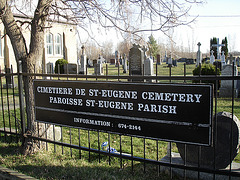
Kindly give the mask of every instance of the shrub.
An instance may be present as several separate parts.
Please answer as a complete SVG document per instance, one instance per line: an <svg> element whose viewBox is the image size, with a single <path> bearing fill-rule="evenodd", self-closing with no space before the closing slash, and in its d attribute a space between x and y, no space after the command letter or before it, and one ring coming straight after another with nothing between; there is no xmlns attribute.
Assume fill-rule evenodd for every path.
<svg viewBox="0 0 240 180"><path fill-rule="evenodd" d="M58 68L59 66L60 70L60 74L63 74L64 72L63 64L64 66L64 64L68 64L68 61L64 59L58 59L55 63L55 73L59 73Z"/></svg>
<svg viewBox="0 0 240 180"><path fill-rule="evenodd" d="M218 68L216 69L215 65L209 64L203 64L201 67L201 75L220 75L221 73L220 69ZM193 75L199 75L200 71L200 66L196 67L193 71ZM215 84L215 80L203 80L200 82L205 83L211 83ZM193 83L199 83L199 81L195 80L193 80ZM220 86L220 81L218 81L218 89ZM217 69L217 73L216 71Z"/></svg>

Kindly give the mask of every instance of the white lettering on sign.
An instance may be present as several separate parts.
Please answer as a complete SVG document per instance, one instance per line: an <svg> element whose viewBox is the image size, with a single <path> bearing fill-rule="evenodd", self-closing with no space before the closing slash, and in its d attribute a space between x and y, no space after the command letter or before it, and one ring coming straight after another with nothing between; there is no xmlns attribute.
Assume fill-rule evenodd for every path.
<svg viewBox="0 0 240 180"><path fill-rule="evenodd" d="M158 113L162 113L167 114L165 113L173 114L177 114L177 106L163 105L150 104L146 104L138 103L138 111L141 112L141 111L145 112Z"/></svg>
<svg viewBox="0 0 240 180"><path fill-rule="evenodd" d="M174 93L167 93L149 92L142 92L142 99L144 100L161 101L166 101L181 102L198 103L200 103L200 99L202 96L202 94L192 94Z"/></svg>
<svg viewBox="0 0 240 180"><path fill-rule="evenodd" d="M44 87L38 86L37 88L37 92L39 93L54 94L59 94L72 95L72 88L68 88L56 87Z"/></svg>
<svg viewBox="0 0 240 180"><path fill-rule="evenodd" d="M99 100L98 103L98 107L103 108L117 109L120 110L133 110L133 103L127 102L110 101L107 101Z"/></svg>
<svg viewBox="0 0 240 180"><path fill-rule="evenodd" d="M72 98L58 97L54 97L50 96L49 99L49 103L52 104L59 104L70 105L79 106L83 106L83 102L82 104L83 100L82 99Z"/></svg>
<svg viewBox="0 0 240 180"><path fill-rule="evenodd" d="M107 127L111 126L111 123L107 121L93 120L91 119L77 118L74 117L73 121L76 123L87 124L95 125L100 126L107 126Z"/></svg>

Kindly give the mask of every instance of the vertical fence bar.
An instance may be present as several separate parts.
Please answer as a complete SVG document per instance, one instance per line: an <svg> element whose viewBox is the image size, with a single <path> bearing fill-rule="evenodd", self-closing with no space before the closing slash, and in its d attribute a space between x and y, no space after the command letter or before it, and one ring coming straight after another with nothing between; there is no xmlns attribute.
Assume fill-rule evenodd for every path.
<svg viewBox="0 0 240 180"><path fill-rule="evenodd" d="M171 81L172 70L171 72L172 68L170 64L169 69L169 79L170 77L169 81L171 84L172 80Z"/></svg>
<svg viewBox="0 0 240 180"><path fill-rule="evenodd" d="M110 144L111 146L110 139L110 133L108 133L108 147L109 161L109 165L111 165L111 161L110 152Z"/></svg>
<svg viewBox="0 0 240 180"><path fill-rule="evenodd" d="M133 159L133 139L131 135L131 156ZM133 164L133 160L132 158L131 163L132 175L134 173Z"/></svg>
<svg viewBox="0 0 240 180"><path fill-rule="evenodd" d="M158 66L156 62L156 78L158 76ZM156 79L156 83L158 83L158 80Z"/></svg>
<svg viewBox="0 0 240 180"><path fill-rule="evenodd" d="M234 114L234 101L235 95L234 88L235 82L234 78L235 74L234 75L235 71L235 62L233 62L232 67L232 115L231 128L230 141L231 139L230 148L230 162L231 162L229 166L229 171L231 174L232 168L232 154L233 138L233 130ZM231 179L231 175L229 175L229 179Z"/></svg>
<svg viewBox="0 0 240 180"><path fill-rule="evenodd" d="M120 168L122 169L123 168L122 163L122 135L121 134L119 135L120 139L119 142L120 140Z"/></svg>
<svg viewBox="0 0 240 180"><path fill-rule="evenodd" d="M7 105L7 112L8 116L9 130L10 134L12 131L11 123L11 119L10 116L11 118L10 112L9 97L9 86L11 82L11 80L10 81L9 83L9 78L11 79L11 75L10 74L11 72L8 67L8 70L6 65L5 67L5 70L6 74L5 78L6 82L6 89L7 97L6 95ZM11 140L9 141L12 141L12 136L10 136Z"/></svg>
<svg viewBox="0 0 240 180"><path fill-rule="evenodd" d="M185 80L186 74L186 63L184 63L184 83L186 83L186 78Z"/></svg>
<svg viewBox="0 0 240 180"><path fill-rule="evenodd" d="M4 99L3 95L3 91L2 80L2 75L0 81L1 79L1 96L2 110L3 125L4 134L4 138L6 142L6 136L7 138L5 131L6 133L6 129L5 116L4 102L3 97Z"/></svg>
<svg viewBox="0 0 240 180"><path fill-rule="evenodd" d="M72 130L71 132L72 128L69 128L69 135L70 141L70 145L72 145ZM72 148L70 148L70 155L72 158Z"/></svg>
<svg viewBox="0 0 240 180"><path fill-rule="evenodd" d="M25 123L25 117L24 104L23 87L23 83L22 66L22 62L20 59L17 63L18 77L18 81L19 95L19 99L20 113L21 121L22 137L22 145L24 145L25 141L25 136L24 138L26 124Z"/></svg>
<svg viewBox="0 0 240 180"><path fill-rule="evenodd" d="M99 159L99 164L101 162L101 158L100 149L100 134L98 129L97 133L98 131L98 151L99 151L98 155Z"/></svg>
<svg viewBox="0 0 240 180"><path fill-rule="evenodd" d="M78 128L78 135L79 147L81 147L81 135L80 128ZM79 159L81 159L81 148L79 148Z"/></svg>
<svg viewBox="0 0 240 180"><path fill-rule="evenodd" d="M15 127L16 131L15 129L16 135L16 142L18 142L18 134L17 136L18 132L18 129L19 131L18 126L18 125L16 113L16 109L15 94L15 85L13 73L13 68L11 64L11 69L12 77L11 75L13 87L12 89L13 97L12 101L13 99L13 112L14 110L13 114L15 122Z"/></svg>
<svg viewBox="0 0 240 180"><path fill-rule="evenodd" d="M88 141L89 155L89 163L90 161L90 154L91 156L90 150L91 146L90 141L90 130L88 130Z"/></svg>
<svg viewBox="0 0 240 180"><path fill-rule="evenodd" d="M157 152L156 156L156 160L159 161L159 147L158 143L159 143L157 139L156 141L156 147L157 151L156 154ZM160 165L158 165L157 168L157 174L159 177L160 173Z"/></svg>
<svg viewBox="0 0 240 180"><path fill-rule="evenodd" d="M144 160L146 159L146 145L145 138L143 138L144 146ZM146 166L145 160L144 162L144 173L146 173Z"/></svg>

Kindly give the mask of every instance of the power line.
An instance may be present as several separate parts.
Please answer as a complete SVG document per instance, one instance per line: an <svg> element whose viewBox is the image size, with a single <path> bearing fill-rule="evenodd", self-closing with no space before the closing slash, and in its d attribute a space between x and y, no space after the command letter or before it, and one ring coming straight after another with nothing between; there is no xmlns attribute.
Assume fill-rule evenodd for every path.
<svg viewBox="0 0 240 180"><path fill-rule="evenodd" d="M190 15L190 17L194 17L207 18L226 18L224 17L228 18L231 18L240 17L240 15Z"/></svg>

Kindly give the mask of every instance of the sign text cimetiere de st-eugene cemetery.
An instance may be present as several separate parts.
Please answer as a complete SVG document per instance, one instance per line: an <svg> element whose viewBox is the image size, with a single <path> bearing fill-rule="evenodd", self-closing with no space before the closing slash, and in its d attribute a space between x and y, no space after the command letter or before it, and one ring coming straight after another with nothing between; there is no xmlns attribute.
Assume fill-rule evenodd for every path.
<svg viewBox="0 0 240 180"><path fill-rule="evenodd" d="M70 81L36 80L34 82L35 103L36 121L43 122L72 127L79 127L89 129L98 130L106 132L113 132L127 135L131 135L150 138L195 144L210 145L212 141L212 85L176 84L157 84L108 82Z"/></svg>

